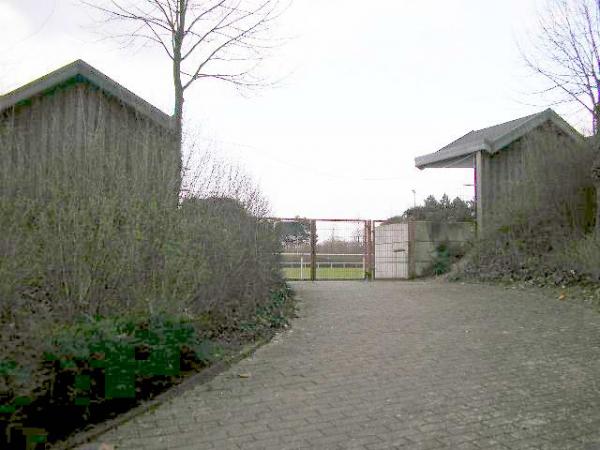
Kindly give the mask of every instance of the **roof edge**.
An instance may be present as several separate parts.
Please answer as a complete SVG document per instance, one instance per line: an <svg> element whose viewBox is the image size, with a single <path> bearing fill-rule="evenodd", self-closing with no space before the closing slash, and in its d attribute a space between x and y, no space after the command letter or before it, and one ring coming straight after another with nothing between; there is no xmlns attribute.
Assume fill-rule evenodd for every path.
<svg viewBox="0 0 600 450"><path fill-rule="evenodd" d="M548 121L551 122L572 138L583 143L585 140L584 136L580 133L551 108L549 108L536 115L526 122L515 128L505 135L495 140L492 144L491 153L495 153L526 134Z"/></svg>
<svg viewBox="0 0 600 450"><path fill-rule="evenodd" d="M436 152L420 156L415 158L415 166L421 170L431 167L447 160L455 160L461 157L467 157L479 151L485 150L489 152L491 149L488 142L485 142L480 145L474 145L467 147L448 149L445 153Z"/></svg>
<svg viewBox="0 0 600 450"><path fill-rule="evenodd" d="M421 156L415 158L415 166L421 170L431 167L440 167L446 161L456 160L459 156L466 156L474 153L478 151L485 151L491 154L496 153L508 145L544 123L549 121L574 139L582 143L585 143L585 137L580 133L563 118L551 108L549 108L541 112L533 115L529 119L502 136L493 141L483 139L483 143L478 143L468 146L460 146L443 151L439 151Z"/></svg>
<svg viewBox="0 0 600 450"><path fill-rule="evenodd" d="M172 117L132 92L83 60L79 59L15 89L8 93L0 96L0 112L10 108L21 102L40 95L54 87L78 76L82 77L106 93L120 100L140 113L170 130L174 129Z"/></svg>

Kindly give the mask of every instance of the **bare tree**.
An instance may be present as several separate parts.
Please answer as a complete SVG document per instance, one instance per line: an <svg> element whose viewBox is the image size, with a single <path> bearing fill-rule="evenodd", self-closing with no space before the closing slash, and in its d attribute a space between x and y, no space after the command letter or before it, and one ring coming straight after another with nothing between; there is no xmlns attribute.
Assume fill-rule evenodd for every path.
<svg viewBox="0 0 600 450"><path fill-rule="evenodd" d="M168 56L172 64L174 92L174 124L181 156L184 97L185 93L195 81L203 79L220 80L234 85L239 88L262 86L267 81L260 77L257 70L269 50L274 47L275 41L268 35L273 23L286 9L291 0L94 0L81 0L87 5L105 14L109 22L116 21L126 25L116 37L123 38L127 44L139 40L159 46Z"/></svg>
<svg viewBox="0 0 600 450"><path fill-rule="evenodd" d="M530 52L522 52L528 67L548 82L548 88L541 92L556 95L557 103L575 103L591 115L593 132L597 147L600 142L600 0L548 0L547 7L539 19L540 32L534 42ZM596 189L598 201L598 211L596 223L596 232L600 237L600 150L591 170Z"/></svg>
<svg viewBox="0 0 600 450"><path fill-rule="evenodd" d="M547 0L547 9L540 15L539 24L540 30L529 51L522 51L527 66L548 82L548 86L542 93L555 94L556 103L575 102L591 115L595 135L598 131L599 124L600 84L600 0Z"/></svg>
<svg viewBox="0 0 600 450"><path fill-rule="evenodd" d="M241 205L254 217L266 217L270 211L270 205L254 181L240 166L217 155L216 151L207 148L202 152L196 152L193 144L186 149L189 153L186 158L186 163L183 169L182 199L199 198L205 199L210 198L223 198L234 199Z"/></svg>

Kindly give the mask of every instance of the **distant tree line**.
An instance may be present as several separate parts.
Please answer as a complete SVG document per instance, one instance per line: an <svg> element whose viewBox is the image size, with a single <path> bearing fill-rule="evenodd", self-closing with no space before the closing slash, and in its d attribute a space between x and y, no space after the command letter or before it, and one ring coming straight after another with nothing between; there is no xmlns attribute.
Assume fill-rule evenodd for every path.
<svg viewBox="0 0 600 450"><path fill-rule="evenodd" d="M438 200L432 195L428 196L422 205L416 206L405 210L401 215L392 217L387 221L388 223L403 222L408 220L421 221L446 222L468 222L475 221L476 217L476 209L473 201L465 201L458 197L451 201L446 193Z"/></svg>

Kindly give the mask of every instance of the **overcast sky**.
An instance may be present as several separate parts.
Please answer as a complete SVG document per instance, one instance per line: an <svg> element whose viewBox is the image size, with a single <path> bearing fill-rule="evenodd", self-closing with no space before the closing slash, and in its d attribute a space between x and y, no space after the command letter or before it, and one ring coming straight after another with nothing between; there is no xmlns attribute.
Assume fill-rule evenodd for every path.
<svg viewBox="0 0 600 450"><path fill-rule="evenodd" d="M524 67L517 45L535 30L535 15L541 0L379 0L372 2L353 0L296 0L281 24L285 34L294 37L269 64L269 71L287 76L282 86L245 98L229 87L215 82L198 82L186 97L186 128L194 130L203 146L208 146L242 165L260 185L276 216L387 218L413 205L413 188L420 203L428 194L472 197L473 170L457 169L431 169L420 171L414 167L414 157L434 151L469 131L544 110L544 100L530 95L538 86ZM73 0L0 0L0 91L5 92L76 59L81 58L169 114L173 102L169 61L158 49L133 50L97 37L90 12ZM572 107L560 107L556 110L580 129L585 123Z"/></svg>

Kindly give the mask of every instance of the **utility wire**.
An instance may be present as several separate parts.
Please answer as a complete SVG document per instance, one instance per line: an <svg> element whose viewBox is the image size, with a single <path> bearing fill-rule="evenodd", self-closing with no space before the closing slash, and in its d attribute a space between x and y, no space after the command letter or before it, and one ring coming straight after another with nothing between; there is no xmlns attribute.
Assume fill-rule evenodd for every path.
<svg viewBox="0 0 600 450"><path fill-rule="evenodd" d="M46 26L50 21L56 12L57 8L58 0L53 0L52 8L49 13L43 21L38 27L37 29L19 41L11 45L11 47L0 50L0 53L6 53L11 50L15 46L21 45L32 38L39 34Z"/></svg>
<svg viewBox="0 0 600 450"><path fill-rule="evenodd" d="M202 138L201 139L226 145L245 148L254 151L257 156L267 159L284 166L294 169L312 173L323 178L338 179L367 182L375 182L396 181L404 179L404 177L365 178L358 177L358 176L334 174L329 172L321 171L314 168L292 163L288 161L277 158L267 152L261 150L251 145L238 143L229 141L215 141L214 139Z"/></svg>

